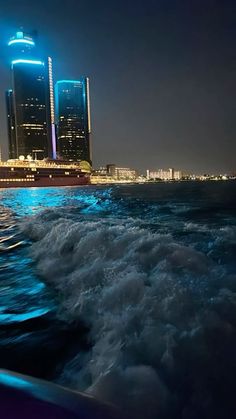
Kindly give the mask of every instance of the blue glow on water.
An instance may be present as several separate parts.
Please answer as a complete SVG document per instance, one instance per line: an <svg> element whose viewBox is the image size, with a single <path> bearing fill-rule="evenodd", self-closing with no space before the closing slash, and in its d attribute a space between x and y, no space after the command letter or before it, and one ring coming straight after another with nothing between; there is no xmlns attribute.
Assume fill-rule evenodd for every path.
<svg viewBox="0 0 236 419"><path fill-rule="evenodd" d="M1 196L2 200L2 204L10 209L18 216L22 216L34 214L40 211L45 208L57 207L62 205L65 198L64 197L63 193L60 193L60 190L53 188L21 188L17 189L8 189L0 191Z"/></svg>
<svg viewBox="0 0 236 419"><path fill-rule="evenodd" d="M61 212L61 217L74 217L76 221L79 216L93 216L94 214L105 213L111 209L111 188L97 189L93 187L73 188L27 188L5 189L0 190L1 203L2 209L0 221L5 222L5 227L0 232L0 241L2 240L0 256L0 324L9 323L20 323L35 318L40 317L54 310L54 302L46 285L36 274L32 265L32 261L28 254L30 243L22 234L18 229L18 223L26 217L31 217L45 210L54 210L58 208Z"/></svg>
<svg viewBox="0 0 236 419"><path fill-rule="evenodd" d="M69 187L63 188L29 188L7 189L0 191L2 205L10 209L19 217L36 214L44 209L50 208L54 208L73 205L74 203L81 204L80 210L92 212L93 211L97 212L101 210L105 210L111 202L109 201L112 188L100 189L99 191L92 187L88 186L89 187L73 188Z"/></svg>
<svg viewBox="0 0 236 419"><path fill-rule="evenodd" d="M10 189L0 190L1 205L0 212L0 243L2 240L0 255L0 324L9 323L19 323L42 316L54 310L54 305L53 296L44 283L37 275L32 265L32 261L28 254L30 243L22 234L18 227L19 220L26 216L31 216L41 211L45 208L57 207L62 205L64 198L56 189L50 188L41 189L33 188L21 188L19 189Z"/></svg>
<svg viewBox="0 0 236 419"><path fill-rule="evenodd" d="M17 322L21 322L32 319L38 317L40 317L48 313L49 311L49 309L36 309L36 310L22 314L4 314L0 313L0 324L7 323Z"/></svg>
<svg viewBox="0 0 236 419"><path fill-rule="evenodd" d="M198 183L187 183L178 184L134 185L63 188L31 188L0 190L0 239L5 247L21 243L9 252L3 250L0 254L0 322L7 325L7 331L15 329L10 338L7 333L4 341L6 345L18 346L19 354L28 344L29 353L34 353L34 345L45 348L47 344L60 352L65 342L65 335L60 335L59 342L55 336L51 339L51 331L62 315L73 332L72 325L89 317L91 345L96 347L81 357L81 347L75 342L74 334L68 344L73 357L62 361L50 356L50 363L55 361L55 371L63 369L63 384L87 389L82 377L91 377L90 389L99 382L108 402L116 402L117 384L113 378L118 376L118 385L124 385L124 397L133 399L133 394L149 395L144 404L155 405L155 399L159 399L159 378L163 379L168 408L176 399L178 412L174 415L164 417L178 417L182 396L186 392L187 407L192 406L192 392L189 397L189 386L203 385L204 402L209 399L215 405L219 397L219 393L212 399L211 383L217 381L213 389L225 386L226 375L222 376L222 372L232 371L232 376L226 386L229 394L235 374L235 344L236 340L235 323L236 303L235 297L236 281L236 182ZM151 400L146 384L141 375L143 366L151 379ZM45 346L39 345L39 329L42 324L44 340ZM141 371L132 376L126 374L128 368L133 371L141 366ZM103 378L111 373L111 380L106 381L103 389ZM39 358L48 361L47 355L40 351ZM120 341L123 348L112 344ZM153 418L160 417L159 412L155 412ZM209 373L213 380L205 380ZM110 352L112 347L112 371ZM235 396L232 389L232 399L234 403ZM199 395L197 386L196 401ZM115 400L109 398L113 393Z"/></svg>

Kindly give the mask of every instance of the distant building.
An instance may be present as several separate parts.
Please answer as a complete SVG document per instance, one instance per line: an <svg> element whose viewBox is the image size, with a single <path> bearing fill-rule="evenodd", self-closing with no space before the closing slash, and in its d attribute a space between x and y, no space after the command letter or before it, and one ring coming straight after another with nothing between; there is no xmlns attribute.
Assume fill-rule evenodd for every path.
<svg viewBox="0 0 236 419"><path fill-rule="evenodd" d="M181 171L174 171L174 180L181 180L183 177L183 172Z"/></svg>
<svg viewBox="0 0 236 419"><path fill-rule="evenodd" d="M114 164L109 164L106 166L107 170L107 175L117 180L135 180L137 177L138 176L136 170L129 168L124 168L118 167Z"/></svg>
<svg viewBox="0 0 236 419"><path fill-rule="evenodd" d="M107 172L107 173L109 176L116 177L117 173L116 172L116 165L114 164L109 164L106 166Z"/></svg>
<svg viewBox="0 0 236 419"><path fill-rule="evenodd" d="M136 170L128 168L123 168L117 167L116 170L116 176L118 180L124 179L131 180L135 180L137 178L137 174Z"/></svg>
<svg viewBox="0 0 236 419"><path fill-rule="evenodd" d="M55 153L54 109L53 98L52 67L52 63L50 58L39 58L33 37L20 31L15 36L11 38L8 44L11 49L11 53L12 61L11 65L12 79L12 89L8 90L6 94L6 99L8 123L9 158L14 159L20 156L29 156L41 159L48 157L52 158Z"/></svg>
<svg viewBox="0 0 236 419"><path fill-rule="evenodd" d="M58 152L59 157L66 160L75 161L85 160L91 163L91 155L90 136L91 132L90 113L89 82L88 78L83 78L77 81L69 80L62 80L57 82L55 90L56 98L56 112L57 130Z"/></svg>
<svg viewBox="0 0 236 419"><path fill-rule="evenodd" d="M115 164L109 164L104 167L101 167L93 171L92 177L91 178L91 182L94 183L128 183L140 180L137 173L134 169L117 167Z"/></svg>
<svg viewBox="0 0 236 419"><path fill-rule="evenodd" d="M168 173L169 171L169 179L172 180L174 179L174 174L175 172L173 168L169 168Z"/></svg>
<svg viewBox="0 0 236 419"><path fill-rule="evenodd" d="M94 170L94 174L95 173L99 176L107 176L107 167L99 167L99 169Z"/></svg>
<svg viewBox="0 0 236 419"><path fill-rule="evenodd" d="M171 180L180 180L182 177L182 172L180 171L176 171L172 168L166 169L168 170L159 169L155 171L147 170L147 179L152 180L162 180L166 181Z"/></svg>

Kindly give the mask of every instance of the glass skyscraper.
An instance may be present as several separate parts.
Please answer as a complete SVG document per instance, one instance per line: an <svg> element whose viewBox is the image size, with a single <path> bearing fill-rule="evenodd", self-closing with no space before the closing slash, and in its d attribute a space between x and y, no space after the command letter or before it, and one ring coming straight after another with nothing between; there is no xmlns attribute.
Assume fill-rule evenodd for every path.
<svg viewBox="0 0 236 419"><path fill-rule="evenodd" d="M16 149L16 137L15 120L14 103L13 94L13 90L9 89L6 93L7 117L8 116L7 122L8 134L9 157L11 159L17 158L16 157L17 152Z"/></svg>
<svg viewBox="0 0 236 419"><path fill-rule="evenodd" d="M57 138L57 146L59 158L72 161L88 161L91 165L91 159L90 136L91 131L90 114L89 79L87 77L75 81L73 80L62 80L57 82L55 90L56 108Z"/></svg>
<svg viewBox="0 0 236 419"><path fill-rule="evenodd" d="M11 39L8 44L11 49L11 57L12 89L7 91L6 95L7 105L8 124L9 146L9 158L18 158L22 156L42 159L48 157L50 158L55 157L55 146L54 106L52 72L52 63L50 58L43 59L38 57L34 38L22 32L17 32L16 36Z"/></svg>

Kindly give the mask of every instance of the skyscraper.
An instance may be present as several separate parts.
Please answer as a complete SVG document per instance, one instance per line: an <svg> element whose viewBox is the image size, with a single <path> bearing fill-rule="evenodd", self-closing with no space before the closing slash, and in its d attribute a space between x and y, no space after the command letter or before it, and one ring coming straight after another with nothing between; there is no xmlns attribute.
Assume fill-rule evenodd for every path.
<svg viewBox="0 0 236 419"><path fill-rule="evenodd" d="M91 157L90 136L91 130L90 115L89 78L82 78L79 80L62 80L57 82L55 90L56 106L57 137L58 151L59 157L66 160L77 161L81 161L83 160L91 163Z"/></svg>
<svg viewBox="0 0 236 419"><path fill-rule="evenodd" d="M18 158L22 155L26 157L29 155L41 159L47 157L52 158L55 153L54 109L53 98L52 63L50 58L43 59L38 57L34 38L22 32L17 32L8 44L11 49L11 54L12 60L11 64L12 82L12 89L6 92L7 105L9 145L9 158Z"/></svg>
<svg viewBox="0 0 236 419"><path fill-rule="evenodd" d="M16 148L16 138L15 119L14 106L13 95L13 91L14 90L10 89L6 92L6 96L7 116L8 116L7 120L8 136L9 156L10 160L15 158L17 153Z"/></svg>

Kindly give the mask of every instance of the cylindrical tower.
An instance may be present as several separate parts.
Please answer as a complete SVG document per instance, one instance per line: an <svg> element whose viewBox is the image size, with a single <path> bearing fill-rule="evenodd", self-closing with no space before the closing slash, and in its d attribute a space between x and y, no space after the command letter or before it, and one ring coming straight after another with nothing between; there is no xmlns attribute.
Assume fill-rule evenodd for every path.
<svg viewBox="0 0 236 419"><path fill-rule="evenodd" d="M26 58L30 58L34 53L35 49L35 41L31 35L27 34L22 31L18 31L15 36L11 37L8 43L8 46L11 47L11 55L12 59Z"/></svg>
<svg viewBox="0 0 236 419"><path fill-rule="evenodd" d="M46 58L39 57L33 36L20 31L8 41L8 45L11 49L12 90L8 91L7 101L9 136L9 154L10 158L18 158L23 155L25 157L30 156L33 158L53 158L53 152L52 135L52 126L54 118L52 114L54 97L51 86L52 84L52 62Z"/></svg>

